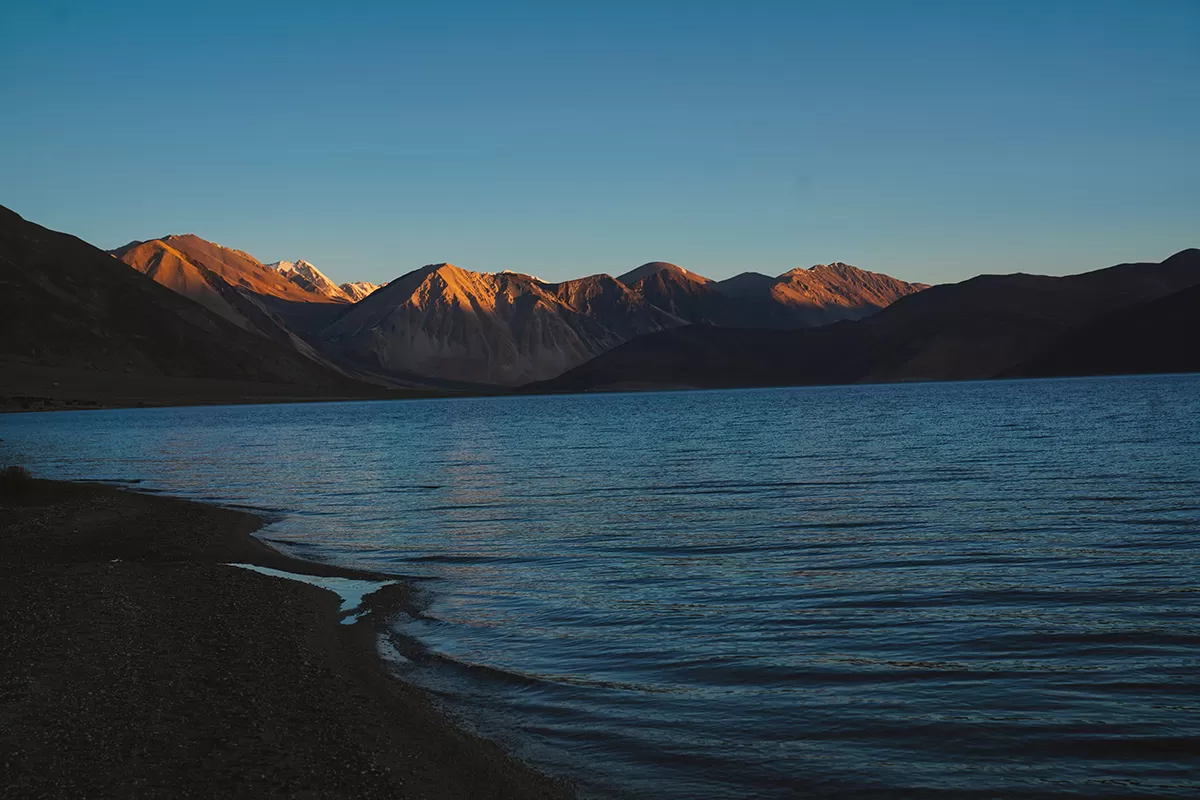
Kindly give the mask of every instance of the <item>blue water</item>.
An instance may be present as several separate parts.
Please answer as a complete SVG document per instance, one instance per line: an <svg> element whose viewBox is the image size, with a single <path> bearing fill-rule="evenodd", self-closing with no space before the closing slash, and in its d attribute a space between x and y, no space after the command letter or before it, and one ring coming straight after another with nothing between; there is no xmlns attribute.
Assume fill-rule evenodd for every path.
<svg viewBox="0 0 1200 800"><path fill-rule="evenodd" d="M421 613L392 621L398 669L442 698L450 712L536 762L580 780L586 794L641 797L946 796L1200 797L1200 376L1160 377L78 412L0 416L0 462L25 463L43 476L141 480L139 487L267 509L276 521L263 533L300 555L358 567L427 577Z"/></svg>

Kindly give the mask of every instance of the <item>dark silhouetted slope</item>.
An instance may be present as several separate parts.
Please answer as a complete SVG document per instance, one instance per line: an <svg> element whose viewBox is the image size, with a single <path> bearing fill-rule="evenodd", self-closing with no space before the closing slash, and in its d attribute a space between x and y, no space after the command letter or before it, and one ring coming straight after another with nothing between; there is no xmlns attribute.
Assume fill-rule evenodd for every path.
<svg viewBox="0 0 1200 800"><path fill-rule="evenodd" d="M1194 286L1165 297L1102 317L1073 331L1035 360L1012 371L1017 376L1114 375L1118 374L1200 372L1200 286Z"/></svg>

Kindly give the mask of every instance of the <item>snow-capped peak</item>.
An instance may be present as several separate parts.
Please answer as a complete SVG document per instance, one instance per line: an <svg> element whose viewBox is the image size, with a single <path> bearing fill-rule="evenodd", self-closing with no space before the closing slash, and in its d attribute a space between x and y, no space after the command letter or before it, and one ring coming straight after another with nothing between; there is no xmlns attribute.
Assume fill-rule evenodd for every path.
<svg viewBox="0 0 1200 800"><path fill-rule="evenodd" d="M545 284L549 282L538 276L509 269L505 269L493 274L512 275L532 278L537 282Z"/></svg>
<svg viewBox="0 0 1200 800"><path fill-rule="evenodd" d="M357 302L375 291L383 285L367 282L359 281L341 284L338 288L353 302Z"/></svg>
<svg viewBox="0 0 1200 800"><path fill-rule="evenodd" d="M322 273L312 263L302 260L298 260L294 262L286 261L275 262L266 266L277 271L288 280L306 290L332 298L342 300L352 300L347 294Z"/></svg>

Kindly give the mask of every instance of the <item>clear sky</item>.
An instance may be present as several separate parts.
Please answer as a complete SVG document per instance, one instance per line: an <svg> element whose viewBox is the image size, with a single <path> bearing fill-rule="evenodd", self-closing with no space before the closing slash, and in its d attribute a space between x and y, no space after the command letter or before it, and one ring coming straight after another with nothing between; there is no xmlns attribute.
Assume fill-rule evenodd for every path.
<svg viewBox="0 0 1200 800"><path fill-rule="evenodd" d="M387 280L429 262L448 261L477 270L515 269L555 280L598 272L620 273L648 260L669 260L714 278L839 260L913 280L943 282L983 272L1075 272L1129 260L1157 260L1200 241L1200 1L950 2L497 2L225 2L5 0L0 4L0 201L28 218L104 246L188 231L269 260L305 258L337 280Z"/></svg>

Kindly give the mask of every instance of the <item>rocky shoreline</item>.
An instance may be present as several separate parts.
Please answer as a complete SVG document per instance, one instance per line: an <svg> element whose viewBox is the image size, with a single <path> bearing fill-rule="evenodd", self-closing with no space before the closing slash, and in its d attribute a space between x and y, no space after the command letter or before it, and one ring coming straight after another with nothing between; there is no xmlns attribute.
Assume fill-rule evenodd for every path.
<svg viewBox="0 0 1200 800"><path fill-rule="evenodd" d="M290 558L252 536L264 520L241 511L92 484L34 481L17 496L0 497L0 718L0 783L7 797L228 796L549 798L571 796L570 786L542 775L487 741L461 731L443 718L420 691L389 676L376 655L376 626L408 602L411 585L402 580L368 596L372 613L352 625L339 624L339 597L321 588L230 566L233 561L316 576L395 580Z"/></svg>

